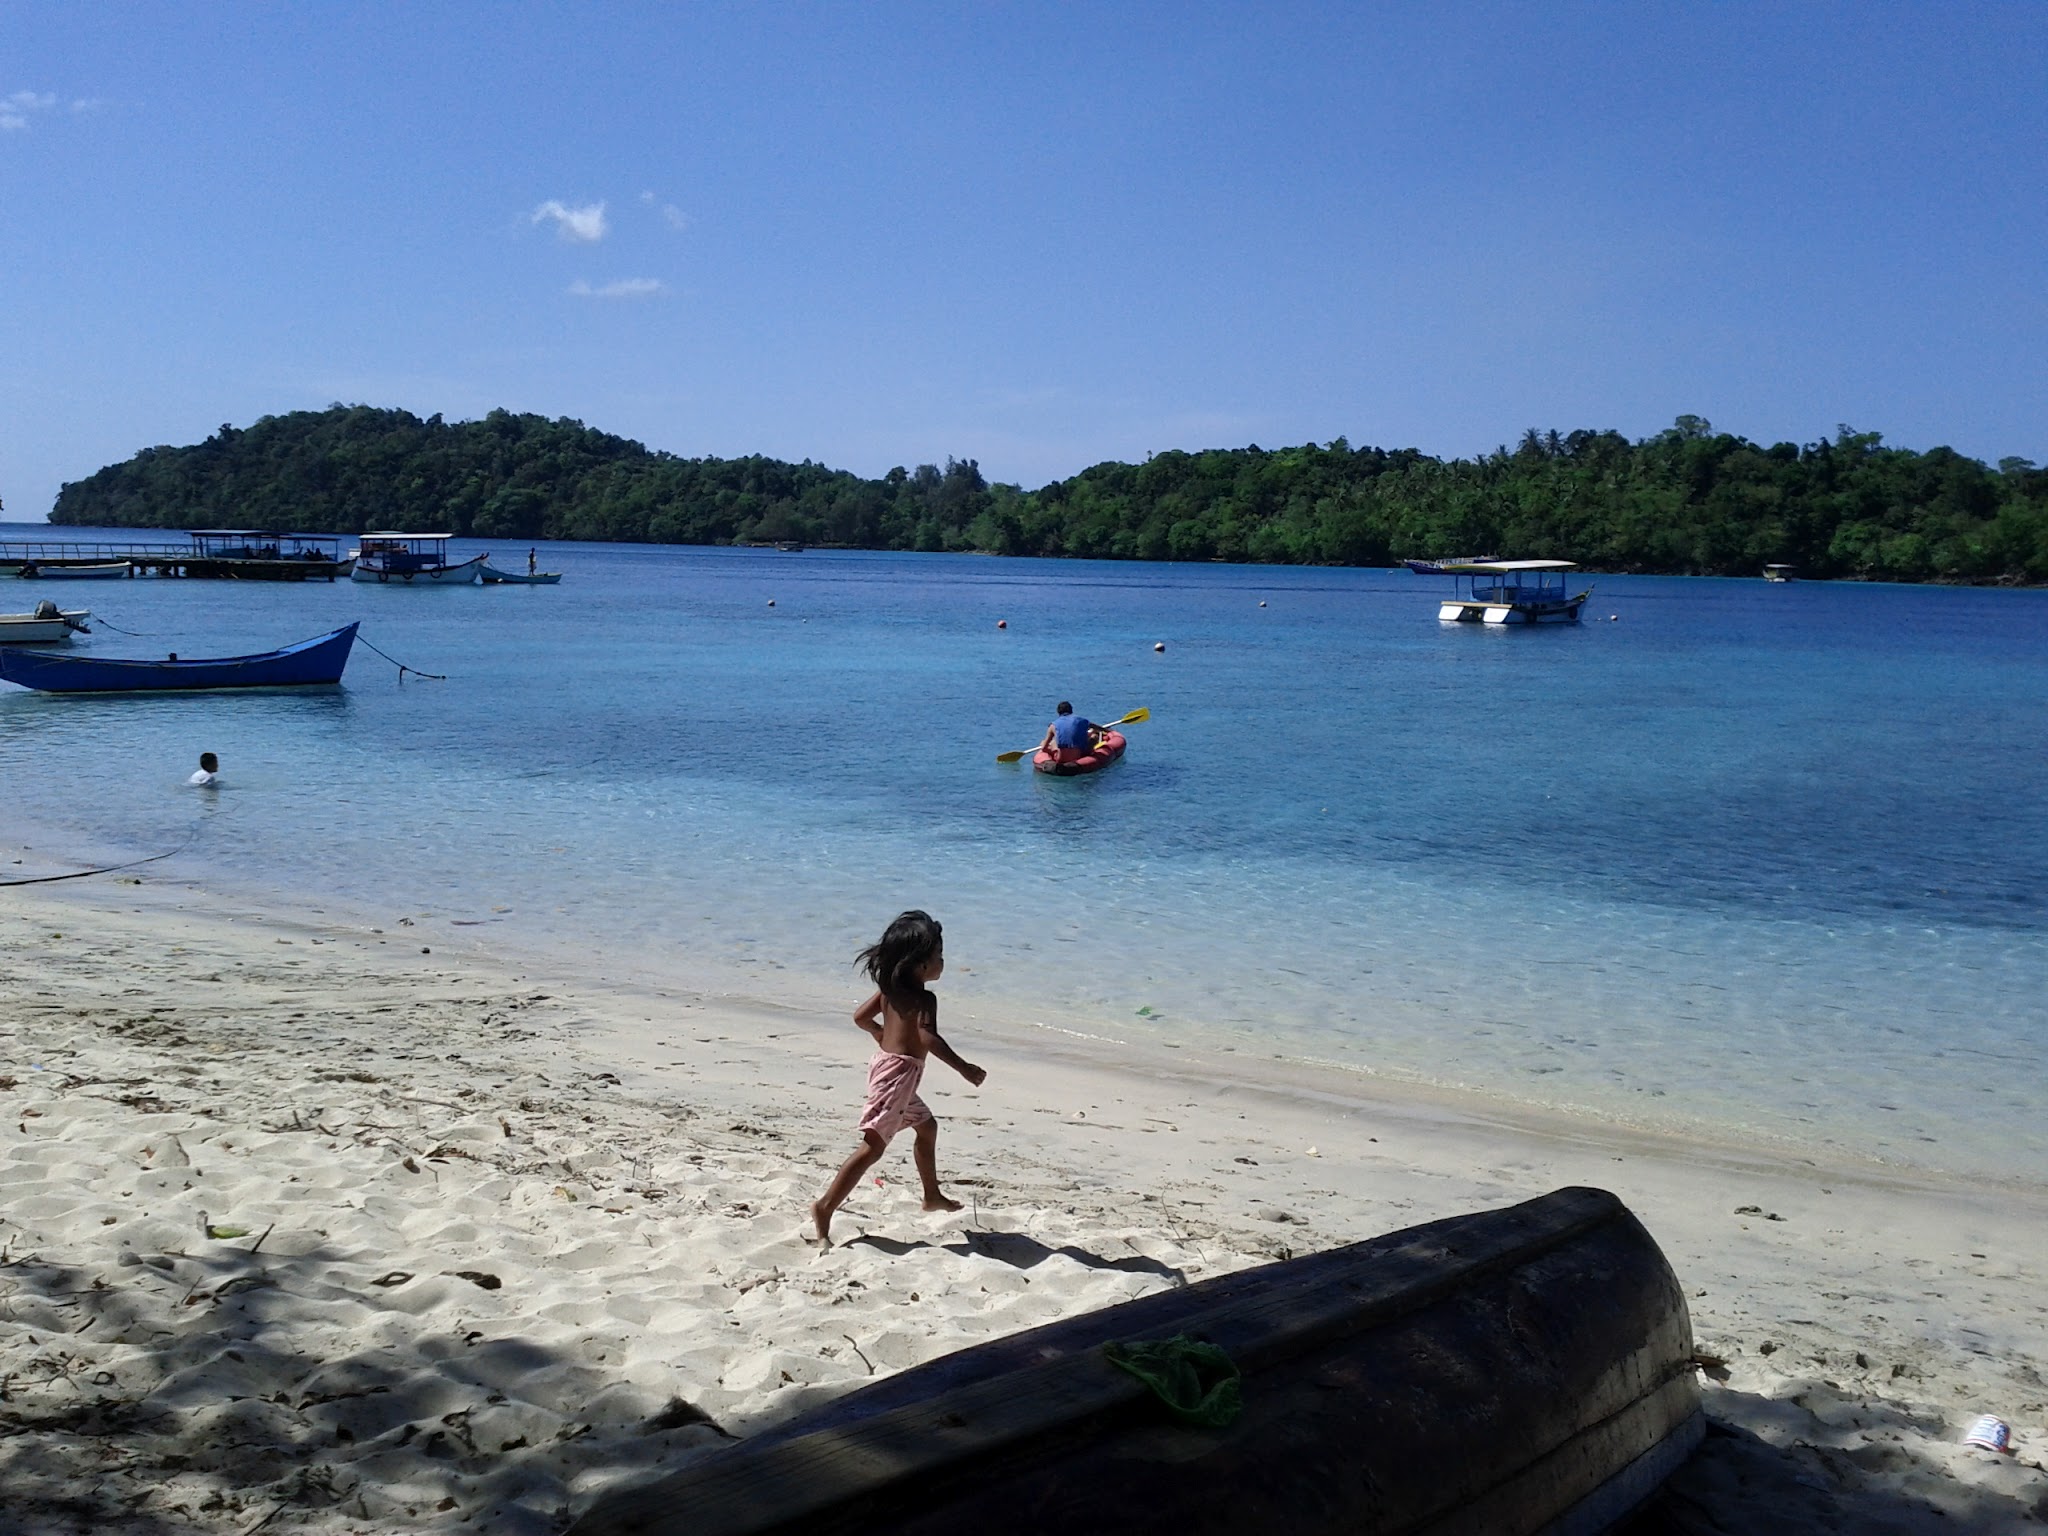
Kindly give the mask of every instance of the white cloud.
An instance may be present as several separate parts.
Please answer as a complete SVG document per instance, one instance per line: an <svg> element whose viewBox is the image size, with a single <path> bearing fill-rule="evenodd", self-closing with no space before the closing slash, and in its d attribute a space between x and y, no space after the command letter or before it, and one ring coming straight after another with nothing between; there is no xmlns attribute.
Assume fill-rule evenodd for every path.
<svg viewBox="0 0 2048 1536"><path fill-rule="evenodd" d="M17 91L0 99L0 131L24 131L29 127L31 113L49 110L55 106L57 98L53 93L39 93L28 91Z"/></svg>
<svg viewBox="0 0 2048 1536"><path fill-rule="evenodd" d="M594 285L583 279L576 280L567 291L575 296L605 299L640 299L658 296L666 292L666 285L656 278L630 278L616 280L600 285Z"/></svg>
<svg viewBox="0 0 2048 1536"><path fill-rule="evenodd" d="M537 207L530 218L532 223L539 224L550 219L555 221L559 235L566 240L594 243L604 238L608 230L604 202L580 207L569 207L558 200L550 199Z"/></svg>
<svg viewBox="0 0 2048 1536"><path fill-rule="evenodd" d="M639 198L642 203L651 207L657 207L660 215L670 228L680 231L689 228L689 220L682 210L672 203L660 202L652 191L643 191Z"/></svg>

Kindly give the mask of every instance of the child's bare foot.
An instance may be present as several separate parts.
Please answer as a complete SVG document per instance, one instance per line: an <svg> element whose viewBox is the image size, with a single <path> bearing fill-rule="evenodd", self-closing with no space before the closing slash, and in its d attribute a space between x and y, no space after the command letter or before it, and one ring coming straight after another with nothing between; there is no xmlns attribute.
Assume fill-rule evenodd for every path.
<svg viewBox="0 0 2048 1536"><path fill-rule="evenodd" d="M813 1203L811 1208L816 1233L815 1242L823 1247L831 1247L829 1229L834 1212L821 1200Z"/></svg>
<svg viewBox="0 0 2048 1536"><path fill-rule="evenodd" d="M942 1195L929 1195L924 1198L922 1209L927 1212L958 1211L964 1208L961 1202Z"/></svg>

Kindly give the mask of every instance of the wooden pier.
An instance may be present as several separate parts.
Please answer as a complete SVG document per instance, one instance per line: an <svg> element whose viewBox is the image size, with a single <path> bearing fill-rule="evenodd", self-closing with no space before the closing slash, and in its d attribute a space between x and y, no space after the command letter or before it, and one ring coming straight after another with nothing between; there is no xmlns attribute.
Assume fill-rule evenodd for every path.
<svg viewBox="0 0 2048 1536"><path fill-rule="evenodd" d="M268 580L332 580L348 574L353 562L339 554L339 535L265 535L272 541L267 549L252 545L247 538L231 543L218 534L205 534L180 543L118 543L99 541L34 540L0 541L0 578L29 576L126 562L129 576ZM275 541L282 536L296 546L290 554L282 552Z"/></svg>

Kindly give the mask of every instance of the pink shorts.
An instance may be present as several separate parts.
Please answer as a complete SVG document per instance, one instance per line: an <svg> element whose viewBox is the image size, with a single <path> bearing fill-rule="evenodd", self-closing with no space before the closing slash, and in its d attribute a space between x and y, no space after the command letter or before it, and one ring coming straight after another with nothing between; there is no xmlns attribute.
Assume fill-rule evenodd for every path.
<svg viewBox="0 0 2048 1536"><path fill-rule="evenodd" d="M932 1113L917 1094L925 1063L924 1059L879 1050L869 1064L866 1105L857 1129L878 1134L885 1143L903 1128L933 1120Z"/></svg>

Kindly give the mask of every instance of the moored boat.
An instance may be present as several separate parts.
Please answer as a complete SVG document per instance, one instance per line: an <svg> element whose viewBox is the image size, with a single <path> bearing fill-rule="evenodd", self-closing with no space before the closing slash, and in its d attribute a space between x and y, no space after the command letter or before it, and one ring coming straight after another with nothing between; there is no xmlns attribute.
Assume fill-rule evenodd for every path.
<svg viewBox="0 0 2048 1536"><path fill-rule="evenodd" d="M1490 562L1496 558L1491 555L1476 555L1465 557L1455 557L1439 560L1404 558L1399 562L1414 573L1435 575L1444 574L1452 567L1477 563Z"/></svg>
<svg viewBox="0 0 2048 1536"><path fill-rule="evenodd" d="M269 652L233 657L182 659L174 653L161 660L112 658L20 651L0 651L0 680L47 692L72 693L149 692L332 686L340 681L359 625L353 622L338 630Z"/></svg>
<svg viewBox="0 0 2048 1536"><path fill-rule="evenodd" d="M45 600L31 614L0 614L0 644L28 644L67 642L74 633L91 633L86 621L90 616L90 610L60 610L55 603Z"/></svg>
<svg viewBox="0 0 2048 1536"><path fill-rule="evenodd" d="M1797 567L1788 564L1774 563L1764 565L1762 574L1764 581L1778 583L1788 582L1795 578Z"/></svg>
<svg viewBox="0 0 2048 1536"><path fill-rule="evenodd" d="M332 580L351 574L353 562L340 552L338 536L303 534L266 530L188 530L194 551L177 569L187 577L277 581Z"/></svg>
<svg viewBox="0 0 2048 1536"><path fill-rule="evenodd" d="M485 557L481 554L464 561L450 562L446 545L452 534L363 533L351 573L354 582L414 585L475 585Z"/></svg>
<svg viewBox="0 0 2048 1536"><path fill-rule="evenodd" d="M118 579L133 575L133 567L128 560L115 562L69 562L27 561L20 566L19 573L20 578L45 580L58 579Z"/></svg>
<svg viewBox="0 0 2048 1536"><path fill-rule="evenodd" d="M1076 776L1096 772L1118 761L1125 751L1127 740L1123 733L1113 728L1104 728L1098 749L1081 757L1060 761L1056 756L1041 749L1033 753L1033 766L1036 771L1056 776Z"/></svg>
<svg viewBox="0 0 2048 1536"><path fill-rule="evenodd" d="M1493 560L1444 564L1441 573L1453 576L1460 584L1454 596L1440 603L1439 618L1445 622L1479 622L1489 625L1577 623L1592 587L1568 594L1564 573L1577 569L1575 562L1556 560Z"/></svg>
<svg viewBox="0 0 2048 1536"><path fill-rule="evenodd" d="M498 569L490 565L487 556L482 557L478 570L482 583L489 585L501 584L544 585L560 584L561 576L560 572L537 572L523 573Z"/></svg>
<svg viewBox="0 0 2048 1536"><path fill-rule="evenodd" d="M893 1536L1031 1536L1072 1527L1218 1536L1282 1530L1293 1536L1582 1536L1607 1529L1640 1505L1701 1440L1705 1427L1684 1293L1652 1237L1612 1193L1571 1187L1510 1207L1449 1219L1170 1290L962 1350L863 1389L730 1448L705 1453L675 1475L604 1498L570 1528L570 1536L734 1536L888 1531ZM1107 1347L1194 1341L1219 1348L1239 1374L1239 1409L1189 1423L1108 1358Z"/></svg>

